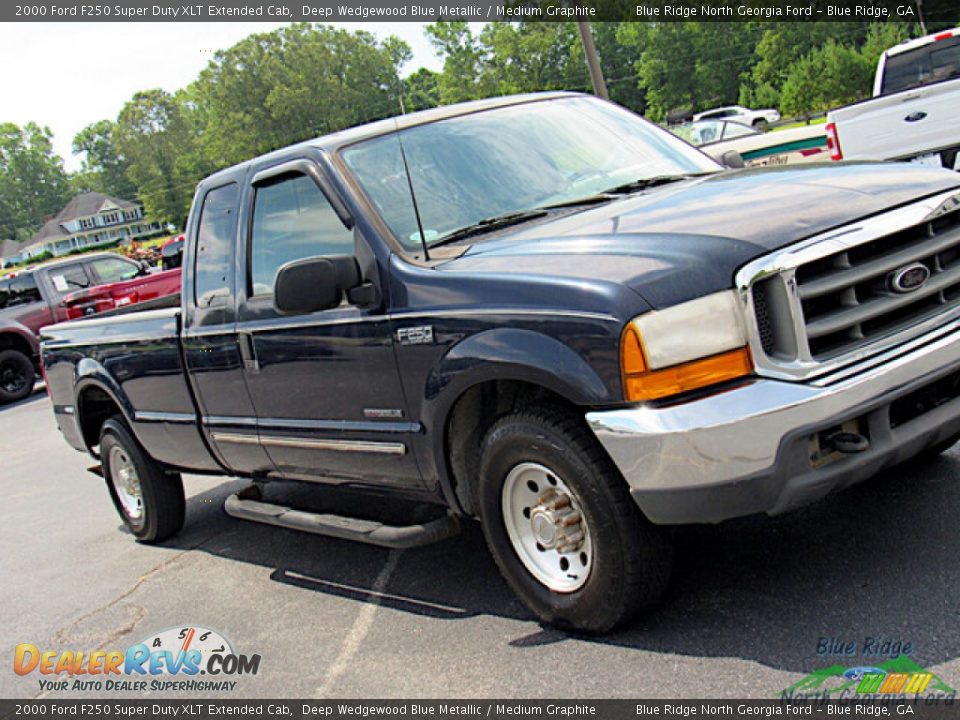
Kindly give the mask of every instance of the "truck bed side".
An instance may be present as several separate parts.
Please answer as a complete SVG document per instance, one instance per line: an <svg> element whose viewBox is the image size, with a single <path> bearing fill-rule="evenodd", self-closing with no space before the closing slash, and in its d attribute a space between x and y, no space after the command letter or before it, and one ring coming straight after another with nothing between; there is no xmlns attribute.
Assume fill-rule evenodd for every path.
<svg viewBox="0 0 960 720"><path fill-rule="evenodd" d="M99 442L99 429L104 419L118 412L124 415L137 438L158 461L175 468L197 471L220 471L199 433L196 406L184 373L180 341L180 313L178 309L168 308L52 325L42 330L44 369L58 425L70 444L78 449L91 451Z"/></svg>

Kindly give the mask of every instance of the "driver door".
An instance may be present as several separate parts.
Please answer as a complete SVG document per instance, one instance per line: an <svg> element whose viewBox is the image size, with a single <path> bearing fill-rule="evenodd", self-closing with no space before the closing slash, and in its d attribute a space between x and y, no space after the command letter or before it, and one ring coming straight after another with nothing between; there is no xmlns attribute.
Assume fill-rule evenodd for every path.
<svg viewBox="0 0 960 720"><path fill-rule="evenodd" d="M252 211L250 215L243 291L237 320L241 345L246 346L244 372L256 414L261 444L285 478L308 481L422 487L410 440L420 426L409 421L394 352L390 322L382 308L364 310L343 301L339 307L298 316L282 316L273 308L273 292L277 271L286 263L307 257L354 254L355 234L344 226L329 200L310 174L303 171L305 160L297 160L255 175L250 188Z"/></svg>

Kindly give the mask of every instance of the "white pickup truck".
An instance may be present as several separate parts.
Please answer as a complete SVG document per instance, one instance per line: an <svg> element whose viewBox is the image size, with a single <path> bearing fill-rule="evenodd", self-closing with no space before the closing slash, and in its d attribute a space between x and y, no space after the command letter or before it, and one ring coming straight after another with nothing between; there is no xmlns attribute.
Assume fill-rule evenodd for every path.
<svg viewBox="0 0 960 720"><path fill-rule="evenodd" d="M960 39L960 27L902 43L885 51L879 61L874 84L873 98L831 111L828 115L826 130L832 160L901 160L960 170Z"/></svg>

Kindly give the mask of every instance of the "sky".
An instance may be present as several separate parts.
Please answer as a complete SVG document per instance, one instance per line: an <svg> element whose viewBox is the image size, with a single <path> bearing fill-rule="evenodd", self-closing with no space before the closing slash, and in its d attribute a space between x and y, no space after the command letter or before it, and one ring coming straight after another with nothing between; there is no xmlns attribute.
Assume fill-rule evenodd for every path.
<svg viewBox="0 0 960 720"><path fill-rule="evenodd" d="M273 30L285 23L0 23L0 121L22 125L31 120L53 131L55 151L64 159L67 171L79 170L82 158L72 154L72 138L87 125L103 118L115 120L124 103L137 91L159 87L170 92L181 88L195 79L217 50L228 48L251 33ZM419 23L366 23L330 23L351 30L364 29L381 38L394 34L409 43L414 59L402 70L406 74L422 66L437 70L442 68Z"/></svg>

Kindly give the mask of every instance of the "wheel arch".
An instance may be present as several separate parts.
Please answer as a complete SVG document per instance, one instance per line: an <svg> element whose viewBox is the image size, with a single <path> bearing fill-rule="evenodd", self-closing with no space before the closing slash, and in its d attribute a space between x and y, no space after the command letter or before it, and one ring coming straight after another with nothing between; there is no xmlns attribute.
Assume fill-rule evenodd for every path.
<svg viewBox="0 0 960 720"><path fill-rule="evenodd" d="M610 388L593 367L570 347L549 336L532 331L512 329L492 330L477 334L452 347L429 375L424 393L424 423L432 439L431 446L440 488L448 504L467 515L476 515L475 478L480 443L487 429L501 417L517 407L534 403L559 407L571 413L583 414L587 408L618 401Z"/></svg>
<svg viewBox="0 0 960 720"><path fill-rule="evenodd" d="M99 445L100 433L104 423L108 418L120 413L133 436L140 442L135 433L133 421L134 409L119 384L106 373L104 369L91 363L84 367L86 361L81 361L78 371L78 378L76 382L76 399L75 403L78 425L88 452L94 457L100 457L94 448Z"/></svg>
<svg viewBox="0 0 960 720"><path fill-rule="evenodd" d="M4 328L0 328L0 351L11 349L16 350L26 355L36 365L39 356L38 347L35 339L26 331L19 328L20 327L5 324Z"/></svg>

